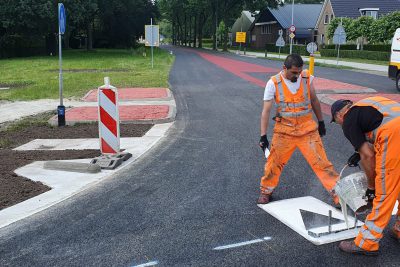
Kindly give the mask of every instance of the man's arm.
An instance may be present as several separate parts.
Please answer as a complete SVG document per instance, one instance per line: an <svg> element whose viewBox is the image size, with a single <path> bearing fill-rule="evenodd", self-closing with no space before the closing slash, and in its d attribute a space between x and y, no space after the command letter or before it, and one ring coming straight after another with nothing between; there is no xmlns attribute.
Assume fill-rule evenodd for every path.
<svg viewBox="0 0 400 267"><path fill-rule="evenodd" d="M269 122L270 113L272 108L273 102L273 100L267 100L269 101L264 101L263 110L262 109L260 128L261 132L261 136L266 135L267 133Z"/></svg>
<svg viewBox="0 0 400 267"><path fill-rule="evenodd" d="M310 90L310 95L312 108L318 120L319 121L323 121L323 117L319 100L317 96L316 95L315 89L313 83L311 83Z"/></svg>
<svg viewBox="0 0 400 267"><path fill-rule="evenodd" d="M368 188L371 189L375 189L375 179L376 175L375 168L375 153L371 144L367 142L364 142L360 148L359 151L361 158L361 164L365 172L368 179Z"/></svg>

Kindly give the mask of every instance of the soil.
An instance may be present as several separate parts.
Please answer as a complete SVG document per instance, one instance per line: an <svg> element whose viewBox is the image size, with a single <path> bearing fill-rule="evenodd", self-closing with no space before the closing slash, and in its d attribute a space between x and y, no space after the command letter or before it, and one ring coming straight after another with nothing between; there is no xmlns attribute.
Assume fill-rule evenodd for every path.
<svg viewBox="0 0 400 267"><path fill-rule="evenodd" d="M55 139L88 138L98 138L98 128L97 124L79 124L74 126L56 127L47 126L43 121L35 122L35 118L30 118L30 123L21 123L20 121L18 126L12 124L4 127L0 132L0 210L18 203L52 189L40 182L36 182L26 178L15 175L14 170L35 161L58 160L69 159L92 158L100 155L100 150L74 150L52 151L35 150L29 151L17 151L11 150L14 148L36 139ZM153 126L147 124L120 124L121 137L141 137ZM42 120L44 115L38 115Z"/></svg>

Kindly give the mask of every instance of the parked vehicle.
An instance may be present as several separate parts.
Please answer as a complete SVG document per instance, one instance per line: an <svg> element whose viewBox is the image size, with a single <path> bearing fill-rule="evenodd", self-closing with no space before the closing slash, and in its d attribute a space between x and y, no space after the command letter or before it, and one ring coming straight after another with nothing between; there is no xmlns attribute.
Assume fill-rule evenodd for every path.
<svg viewBox="0 0 400 267"><path fill-rule="evenodd" d="M396 81L396 87L399 92L400 90L400 29L399 27L396 31L392 41L391 54L388 72L389 79L390 78Z"/></svg>

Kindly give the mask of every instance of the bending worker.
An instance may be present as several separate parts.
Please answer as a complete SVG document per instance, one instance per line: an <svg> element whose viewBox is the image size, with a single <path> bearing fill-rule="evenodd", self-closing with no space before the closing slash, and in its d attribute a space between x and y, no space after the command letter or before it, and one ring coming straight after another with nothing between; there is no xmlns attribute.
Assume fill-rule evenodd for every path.
<svg viewBox="0 0 400 267"><path fill-rule="evenodd" d="M361 164L365 172L368 179L368 189L366 195L375 193L375 197L373 200L372 211L367 217L364 225L354 241L342 241L339 246L342 251L355 254L378 255L379 242L383 235L383 231L391 219L392 212L396 203L396 200L400 201L400 159L399 155L400 147L400 104L387 98L377 96L364 99L353 105L351 101L347 100L339 100L334 103L331 108L332 116L332 121L341 125L345 136L359 153L361 160ZM397 213L396 222L390 234L400 243L400 207ZM352 165L357 164L357 162L350 162ZM352 156L349 160L350 161L356 157Z"/></svg>
<svg viewBox="0 0 400 267"><path fill-rule="evenodd" d="M310 75L309 70L302 70L303 62L302 57L296 54L291 54L286 59L283 67L283 71L272 77L268 82L265 89L263 110L261 116L261 136L259 144L263 151L270 146L267 137L268 122L273 104L276 103L276 116L273 118L276 122L274 128L270 154L265 165L264 175L261 179L261 193L257 202L259 204L266 204L270 202L272 193L278 185L280 175L285 164L287 163L295 149L298 148L305 158L327 191L331 193L335 203L338 204L338 199L334 194L333 189L339 177L333 166L326 156L322 141L320 137L326 135L326 130L321 110L320 103L316 95L313 83L314 77ZM313 119L313 110L318 120L318 125Z"/></svg>

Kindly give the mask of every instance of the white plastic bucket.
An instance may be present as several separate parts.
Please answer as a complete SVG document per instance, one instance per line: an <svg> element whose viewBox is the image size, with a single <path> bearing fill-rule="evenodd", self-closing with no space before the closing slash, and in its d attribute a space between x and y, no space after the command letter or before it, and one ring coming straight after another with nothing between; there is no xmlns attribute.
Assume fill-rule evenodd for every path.
<svg viewBox="0 0 400 267"><path fill-rule="evenodd" d="M365 172L358 172L347 176L339 180L336 185L334 189L337 195L355 212L360 208L368 204L364 197L367 189L367 178Z"/></svg>

